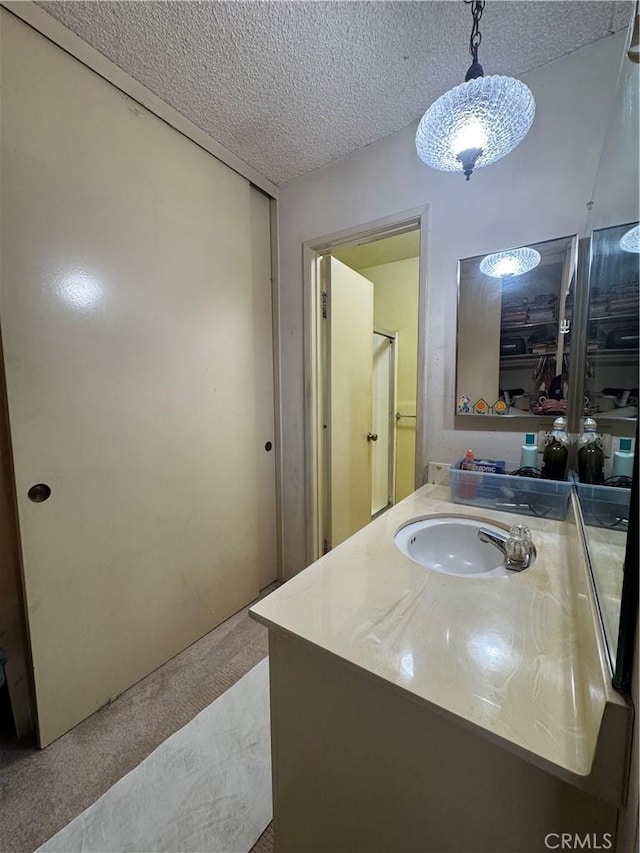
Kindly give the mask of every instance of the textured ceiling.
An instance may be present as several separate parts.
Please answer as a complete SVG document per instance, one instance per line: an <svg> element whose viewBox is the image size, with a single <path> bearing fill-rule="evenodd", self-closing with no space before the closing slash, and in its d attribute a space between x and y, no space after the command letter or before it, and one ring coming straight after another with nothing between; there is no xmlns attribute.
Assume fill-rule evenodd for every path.
<svg viewBox="0 0 640 853"><path fill-rule="evenodd" d="M469 7L460 2L403 2L307 2L303 0L284 2L171 2L118 2L70 2L59 0L38 4L215 139L279 185L403 128L419 118L433 100L449 88L463 81L469 62L468 47L471 19ZM481 24L483 40L479 55L486 73L521 74L627 26L633 7L632 0L584 2L533 2L529 0L496 0L487 4Z"/></svg>

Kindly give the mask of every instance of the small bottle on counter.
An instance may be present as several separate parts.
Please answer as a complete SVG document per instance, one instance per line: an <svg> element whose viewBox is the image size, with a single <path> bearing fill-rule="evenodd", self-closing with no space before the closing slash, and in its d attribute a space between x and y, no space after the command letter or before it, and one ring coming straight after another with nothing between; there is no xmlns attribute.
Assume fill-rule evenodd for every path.
<svg viewBox="0 0 640 853"><path fill-rule="evenodd" d="M471 474L470 476L461 475L461 495L463 498L472 499L476 497L477 493L477 481L475 475ZM464 458L460 464L461 471L476 472L475 455L473 449L468 449L465 454Z"/></svg>
<svg viewBox="0 0 640 853"><path fill-rule="evenodd" d="M465 457L462 461L460 465L461 470L473 471L476 470L475 459L475 455L473 449L468 449L465 454Z"/></svg>
<svg viewBox="0 0 640 853"><path fill-rule="evenodd" d="M578 444L578 473L579 481L584 484L603 485L605 480L604 471L604 453L598 438L596 421L591 418L585 418L583 433Z"/></svg>
<svg viewBox="0 0 640 853"><path fill-rule="evenodd" d="M633 463L634 455L631 449L632 445L632 438L621 438L619 444L619 450L614 453L611 474L612 477L625 477L632 478L633 474Z"/></svg>
<svg viewBox="0 0 640 853"><path fill-rule="evenodd" d="M536 437L535 433L526 433L525 438L525 443L521 447L520 468L537 468L537 454Z"/></svg>
<svg viewBox="0 0 640 853"><path fill-rule="evenodd" d="M568 449L569 445L569 441L566 431L566 419L563 417L557 417L554 422L552 433L544 449L542 462L541 477L545 479L565 481L569 453Z"/></svg>

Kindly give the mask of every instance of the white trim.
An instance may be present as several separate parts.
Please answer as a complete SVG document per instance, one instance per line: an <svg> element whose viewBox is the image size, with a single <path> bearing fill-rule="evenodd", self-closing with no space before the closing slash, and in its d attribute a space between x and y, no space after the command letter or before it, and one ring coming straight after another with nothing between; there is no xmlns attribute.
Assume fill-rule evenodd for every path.
<svg viewBox="0 0 640 853"><path fill-rule="evenodd" d="M278 187L224 146L218 142L128 74L33 2L29 0L0 0L0 5L71 55L141 105L273 198L278 198Z"/></svg>
<svg viewBox="0 0 640 853"><path fill-rule="evenodd" d="M324 533L321 523L321 511L323 503L323 481L321 467L323 463L322 448L322 397L321 366L319 357L321 312L321 278L319 272L320 253L303 244L303 298L304 308L303 325L304 347L304 382L305 464L306 500L305 513L307 534L306 543L307 563L312 562L322 554L322 540Z"/></svg>
<svg viewBox="0 0 640 853"><path fill-rule="evenodd" d="M424 473L424 451L426 432L425 401L425 385L427 350L425 338L427 309L428 243L429 232L428 221L429 205L393 215L302 243L303 280L304 394L306 535L306 550L307 564L314 561L322 555L320 512L322 501L322 487L320 473L322 440L322 409L321 405L322 367L319 355L319 327L320 283L317 267L319 257L337 249L358 243L373 241L419 228L420 234L419 274L419 297L416 432L416 457L415 482L416 488L426 481Z"/></svg>
<svg viewBox="0 0 640 853"><path fill-rule="evenodd" d="M388 470L388 481L387 504L379 510L372 514L372 519L377 517L396 503L396 486L395 482L396 470L397 432L398 423L396 418L397 408L398 358L398 346L399 336L397 331L393 332L374 325L373 334L387 338L390 344L389 410L388 417L389 423Z"/></svg>
<svg viewBox="0 0 640 853"><path fill-rule="evenodd" d="M284 581L284 529L283 508L284 504L283 485L284 478L283 469L282 381L280 341L280 296L279 273L278 212L278 202L274 199L270 199L271 255L272 328L273 332L273 385L275 441L276 521L277 526L276 535L277 565L278 579Z"/></svg>
<svg viewBox="0 0 640 853"><path fill-rule="evenodd" d="M399 334L397 330L393 337L393 375L392 379L393 387L393 397L392 402L393 413L391 421L391 429L392 441L390 465L390 469L391 505L395 505L397 499L396 490L397 452L398 421L395 417L398 410L398 401L397 397L398 381L399 343ZM417 430L416 432L416 444L417 442Z"/></svg>

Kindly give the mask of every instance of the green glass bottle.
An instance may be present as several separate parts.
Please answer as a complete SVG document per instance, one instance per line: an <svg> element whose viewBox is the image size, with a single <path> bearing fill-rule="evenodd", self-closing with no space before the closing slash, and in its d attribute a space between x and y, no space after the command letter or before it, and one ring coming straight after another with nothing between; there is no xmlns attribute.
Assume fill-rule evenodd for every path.
<svg viewBox="0 0 640 853"><path fill-rule="evenodd" d="M555 419L551 436L546 445L543 452L541 475L543 479L558 480L565 480L568 458L568 439L565 428L566 421L564 417Z"/></svg>
<svg viewBox="0 0 640 853"><path fill-rule="evenodd" d="M580 483L596 485L603 485L605 480L604 471L604 453L598 439L596 421L588 417L585 421L583 433L579 441L577 458L578 462L578 475Z"/></svg>

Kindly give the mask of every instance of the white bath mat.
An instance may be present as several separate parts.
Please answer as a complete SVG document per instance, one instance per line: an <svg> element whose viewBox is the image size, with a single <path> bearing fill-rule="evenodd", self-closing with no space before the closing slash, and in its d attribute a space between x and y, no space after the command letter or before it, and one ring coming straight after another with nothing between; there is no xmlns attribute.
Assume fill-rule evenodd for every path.
<svg viewBox="0 0 640 853"><path fill-rule="evenodd" d="M43 852L76 853L189 853L247 853L272 819L269 714L268 661L266 658L185 726L165 741L133 770L121 779L92 805L38 849Z"/></svg>

